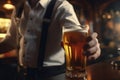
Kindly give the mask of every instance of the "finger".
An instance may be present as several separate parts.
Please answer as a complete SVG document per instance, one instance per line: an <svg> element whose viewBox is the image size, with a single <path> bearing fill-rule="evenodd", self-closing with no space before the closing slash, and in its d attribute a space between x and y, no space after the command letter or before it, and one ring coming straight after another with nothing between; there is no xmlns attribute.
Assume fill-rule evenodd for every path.
<svg viewBox="0 0 120 80"><path fill-rule="evenodd" d="M87 54L88 56L93 54L96 53L99 48L100 44L98 43L97 45L86 50L88 51L85 52L86 56Z"/></svg>
<svg viewBox="0 0 120 80"><path fill-rule="evenodd" d="M97 38L98 34L95 32L93 33L89 36L88 36L87 40L88 42L92 40Z"/></svg>
<svg viewBox="0 0 120 80"><path fill-rule="evenodd" d="M92 38L93 39L97 37L99 35L95 32L93 32L91 36Z"/></svg>
<svg viewBox="0 0 120 80"><path fill-rule="evenodd" d="M96 38L94 39L93 39L90 41L89 41L88 45L91 47L95 46L98 42L98 39Z"/></svg>
<svg viewBox="0 0 120 80"><path fill-rule="evenodd" d="M88 60L92 60L96 59L100 56L101 52L100 47L95 53L89 56L88 55Z"/></svg>
<svg viewBox="0 0 120 80"><path fill-rule="evenodd" d="M97 46L92 47L89 49L88 50L89 54L90 52L91 54L96 52L99 48L99 44L95 45Z"/></svg>

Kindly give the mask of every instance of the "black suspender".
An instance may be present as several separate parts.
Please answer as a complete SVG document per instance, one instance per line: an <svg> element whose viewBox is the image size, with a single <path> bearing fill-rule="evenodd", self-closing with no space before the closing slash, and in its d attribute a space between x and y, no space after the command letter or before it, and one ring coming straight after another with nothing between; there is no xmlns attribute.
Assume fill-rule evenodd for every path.
<svg viewBox="0 0 120 80"><path fill-rule="evenodd" d="M43 18L42 28L41 37L40 43L39 47L40 45L38 57L38 62L37 63L39 64L37 65L39 69L41 69L43 65L44 58L46 45L47 37L48 33L48 29L50 25L51 21L52 14L56 0L51 0L51 1L47 7L47 9ZM25 2L21 3L16 12L16 17L19 18L20 18L24 8L24 3Z"/></svg>
<svg viewBox="0 0 120 80"><path fill-rule="evenodd" d="M46 45L48 32L49 27L51 23L52 15L52 14L56 0L51 0L51 1L48 6L44 16L43 18L42 29L41 35L40 46L39 44L40 48L39 46L38 62L37 61L38 65L37 64L38 68L36 69L34 71L34 69L27 68L27 73L29 75L23 75L23 79L25 77L34 77L30 75L32 74L31 73L37 75L36 77L42 77L51 76L62 73L66 70L64 70L64 65L58 66L48 67L50 68L46 67L43 67L43 63L46 49ZM23 7L19 9L17 13L18 13L17 16L19 19L21 16L21 12L22 14ZM26 69L23 69L22 73L23 72L25 72L26 74ZM36 70L37 70L38 73L36 74ZM59 4L61 4L60 2ZM21 70L22 68L23 68L22 66ZM40 74L39 72L40 70ZM44 70L41 70L42 69Z"/></svg>
<svg viewBox="0 0 120 80"><path fill-rule="evenodd" d="M21 1L18 5L17 7L16 5L16 16L15 14L16 18L21 18L22 13L24 8L24 5L25 1Z"/></svg>
<svg viewBox="0 0 120 80"><path fill-rule="evenodd" d="M41 69L43 65L44 58L46 45L48 32L48 29L50 25L51 21L52 14L56 0L51 0L51 1L48 6L43 19L42 30L40 44L40 49L39 47L40 51L39 49L38 60L38 68Z"/></svg>

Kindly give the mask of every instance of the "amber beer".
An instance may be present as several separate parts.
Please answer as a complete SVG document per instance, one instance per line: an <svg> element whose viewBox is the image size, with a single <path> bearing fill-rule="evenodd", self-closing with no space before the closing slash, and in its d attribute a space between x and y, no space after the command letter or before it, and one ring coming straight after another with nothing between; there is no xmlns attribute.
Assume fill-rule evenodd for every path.
<svg viewBox="0 0 120 80"><path fill-rule="evenodd" d="M88 35L86 30L78 29L80 30L68 31L64 32L63 39L63 46L65 50L66 54L66 76L69 78L82 78L79 80L83 80L85 79L81 79L84 78L86 75L86 70L85 72L86 62L86 56L84 54L84 49L83 49L86 43L86 39L87 35Z"/></svg>

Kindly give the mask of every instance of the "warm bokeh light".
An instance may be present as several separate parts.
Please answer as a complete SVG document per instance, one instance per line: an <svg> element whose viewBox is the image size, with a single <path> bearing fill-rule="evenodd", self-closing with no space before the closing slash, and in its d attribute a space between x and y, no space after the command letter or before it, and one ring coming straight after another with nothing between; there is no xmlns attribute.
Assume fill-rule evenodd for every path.
<svg viewBox="0 0 120 80"><path fill-rule="evenodd" d="M2 27L6 27L10 26L11 20L11 19L4 18L0 18L0 29Z"/></svg>
<svg viewBox="0 0 120 80"><path fill-rule="evenodd" d="M111 19L112 17L109 13L107 16L108 19Z"/></svg>
<svg viewBox="0 0 120 80"><path fill-rule="evenodd" d="M9 10L14 9L14 4L13 6L10 0L8 0L6 4L3 5L4 8Z"/></svg>
<svg viewBox="0 0 120 80"><path fill-rule="evenodd" d="M4 37L7 30L11 23L11 19L4 18L0 18L0 38L3 38Z"/></svg>

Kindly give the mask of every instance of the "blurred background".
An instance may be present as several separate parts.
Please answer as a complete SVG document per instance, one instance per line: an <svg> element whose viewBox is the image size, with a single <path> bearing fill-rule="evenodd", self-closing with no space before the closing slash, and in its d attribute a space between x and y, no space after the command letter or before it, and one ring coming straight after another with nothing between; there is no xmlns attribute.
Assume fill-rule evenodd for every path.
<svg viewBox="0 0 120 80"><path fill-rule="evenodd" d="M120 55L120 0L68 0L74 7L76 13L79 20L82 25L84 25L86 24L90 26L90 31L92 32L94 31L98 33L98 37L100 44L102 52L102 55L95 61L91 63L94 63L99 62L110 58L115 57ZM0 55L0 80L15 80L15 77L14 77L16 74L17 62L16 51L14 50L9 52L8 52L4 54L2 52ZM11 23L10 21L11 21L10 17L13 9L14 9L14 7L18 5L20 0L0 0L0 39L1 39L5 36L7 28L9 27ZM6 8L5 4L9 5Z"/></svg>

